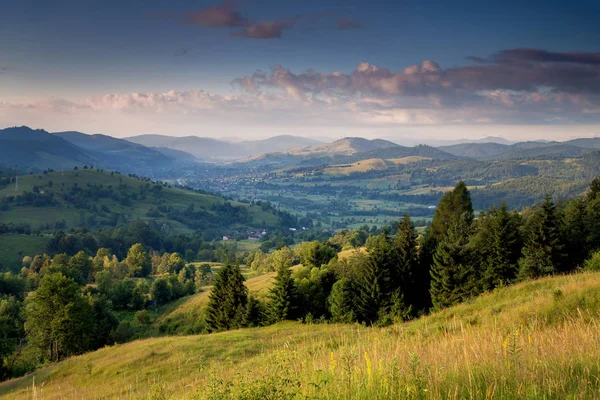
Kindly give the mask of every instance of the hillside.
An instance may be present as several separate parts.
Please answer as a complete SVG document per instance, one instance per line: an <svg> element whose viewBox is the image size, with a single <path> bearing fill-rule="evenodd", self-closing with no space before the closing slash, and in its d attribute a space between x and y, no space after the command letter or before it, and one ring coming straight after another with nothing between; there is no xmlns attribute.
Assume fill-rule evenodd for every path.
<svg viewBox="0 0 600 400"><path fill-rule="evenodd" d="M34 130L24 126L18 127L8 128L0 130L0 160L4 165L21 167L30 170L40 170L48 168L60 169L94 163L94 159L80 148L67 141L44 130Z"/></svg>
<svg viewBox="0 0 600 400"><path fill-rule="evenodd" d="M135 399L249 398L345 398L362 399L385 398L471 398L475 399L550 398L595 398L600 388L600 331L597 320L600 312L600 273L582 273L531 281L485 294L471 301L410 322L385 328L369 328L353 325L283 323L265 328L256 328L199 336L152 338L106 348L52 365L27 376L0 384L0 395L8 399L128 398Z"/></svg>
<svg viewBox="0 0 600 400"><path fill-rule="evenodd" d="M170 166L178 161L175 157L153 149L121 139L115 138L107 135L97 134L90 135L79 132L69 131L71 132L57 132L52 135L60 137L86 151L90 156L96 160L95 164L105 167L117 167L120 171L138 172L149 171L157 168Z"/></svg>
<svg viewBox="0 0 600 400"><path fill-rule="evenodd" d="M466 143L464 144L460 144L437 147L441 150L459 157L463 157L479 159L490 157L503 152L506 151L509 146L504 144L494 143Z"/></svg>
<svg viewBox="0 0 600 400"><path fill-rule="evenodd" d="M227 201L221 197L175 188L171 188L148 181L109 172L89 169L70 170L70 171L28 175L19 178L19 192L15 192L15 184L10 184L0 189L0 218L3 223L26 224L32 229L48 230L84 227L92 230L102 227L111 227L127 222L140 220L152 223L165 232L180 233L189 233L199 229L204 231L213 230L218 237L218 232L243 230L249 227L263 227L276 226L279 222L278 217L258 207Z"/></svg>
<svg viewBox="0 0 600 400"><path fill-rule="evenodd" d="M294 150L290 151L289 154L297 156L310 157L321 156L325 154L330 156L335 155L353 155L357 153L369 152L378 149L391 148L400 146L392 142L380 139L369 140L367 139L355 137L351 137L338 140L331 143Z"/></svg>

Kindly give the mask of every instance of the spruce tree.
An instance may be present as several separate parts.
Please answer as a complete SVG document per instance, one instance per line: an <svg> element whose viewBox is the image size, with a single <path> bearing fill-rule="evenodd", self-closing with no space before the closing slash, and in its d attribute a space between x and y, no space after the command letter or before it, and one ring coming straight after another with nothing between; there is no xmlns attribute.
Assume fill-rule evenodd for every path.
<svg viewBox="0 0 600 400"><path fill-rule="evenodd" d="M247 288L244 284L244 279L238 266L227 264L216 276L209 297L209 301L206 313L206 321L208 332L214 332L238 328L243 326L246 307L248 300Z"/></svg>
<svg viewBox="0 0 600 400"><path fill-rule="evenodd" d="M331 293L328 299L329 309L332 322L343 323L350 323L356 321L356 316L353 302L355 294L352 285L351 281L345 278L342 278L333 285Z"/></svg>
<svg viewBox="0 0 600 400"><path fill-rule="evenodd" d="M466 217L468 224L472 222L474 216L471 198L465 183L460 180L453 190L444 194L436 208L432 222L432 234L439 242L448 231L449 227L461 218Z"/></svg>
<svg viewBox="0 0 600 400"><path fill-rule="evenodd" d="M563 244L560 237L559 226L559 218L554 204L551 200L550 196L546 196L544 203L534 212L527 223L526 229L527 233L527 238L522 251L522 257L519 262L520 267L519 276L522 279L535 278L555 273L561 270Z"/></svg>
<svg viewBox="0 0 600 400"><path fill-rule="evenodd" d="M469 258L468 244L470 227L470 216L466 212L450 226L446 235L438 244L433 258L434 262L431 269L431 284L430 293L434 308L439 309L459 303L476 294L476 283L477 277L476 272Z"/></svg>
<svg viewBox="0 0 600 400"><path fill-rule="evenodd" d="M480 291L490 290L500 285L510 283L516 278L518 271L518 261L520 257L522 246L522 240L520 236L520 220L518 214L512 214L508 212L506 204L502 203L499 208L492 207L486 214L482 213L478 219L477 232L472 242L472 246L476 252L480 267Z"/></svg>
<svg viewBox="0 0 600 400"><path fill-rule="evenodd" d="M423 293L419 293L421 276L419 268L418 247L416 239L416 233L409 216L405 215L399 223L398 230L393 240L393 247L394 263L392 273L392 285L394 289L399 289L403 295L406 304L414 306L418 308L420 305L417 297Z"/></svg>
<svg viewBox="0 0 600 400"><path fill-rule="evenodd" d="M273 285L269 291L268 298L268 305L267 312L269 322L274 323L298 317L296 299L297 298L295 285L288 265L282 264L277 266L277 274Z"/></svg>

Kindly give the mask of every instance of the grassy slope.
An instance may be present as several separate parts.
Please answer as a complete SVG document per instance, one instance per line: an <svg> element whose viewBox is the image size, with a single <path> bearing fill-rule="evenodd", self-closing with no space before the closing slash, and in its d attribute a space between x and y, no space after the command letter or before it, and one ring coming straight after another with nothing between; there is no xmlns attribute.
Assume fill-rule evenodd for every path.
<svg viewBox="0 0 600 400"><path fill-rule="evenodd" d="M32 375L0 384L0 394L12 399L117 398L282 398L285 393L304 398L349 398L362 399L385 398L541 398L552 399L575 398L597 398L600 394L600 331L597 320L600 309L600 273L585 273L524 283L484 295L472 301L412 322L381 329L347 325L304 325L290 322L267 327L200 336L155 338L107 348L42 369Z"/></svg>
<svg viewBox="0 0 600 400"><path fill-rule="evenodd" d="M13 234L8 235L0 235L0 263L5 265L2 267L14 266L20 266L24 256L34 256L45 252L48 238L43 236L29 236ZM13 272L18 272L19 267L15 271L13 268ZM0 266L0 271L5 269Z"/></svg>
<svg viewBox="0 0 600 400"><path fill-rule="evenodd" d="M35 184L48 192L60 193L61 189L68 191L75 183L82 187L89 185L100 185L117 187L120 183L127 184L132 191L137 191L145 182L125 176L112 175L108 172L99 172L95 170L81 170L75 171L55 172L47 174L26 175L19 178L19 193L26 191L31 192ZM80 225L82 211L72 207L68 208L64 204L51 207L11 207L7 212L0 212L0 221L7 223L30 223L33 229L42 224L52 223L65 219L68 228ZM198 206L204 206L208 208L214 204L222 202L222 198L216 196L200 194L175 188L164 189L161 194L161 199L165 200L167 205L175 208L184 209L193 202ZM149 195L146 200L135 200L132 207L125 207L111 199L101 199L95 203L99 206L106 205L113 211L130 215L132 219L149 220L146 214L150 208L157 207L152 203L152 199ZM269 226L276 223L277 217L270 213L262 211L261 207L251 206L249 210L254 223L261 227L264 220ZM190 233L189 229L179 222L167 220L173 226L178 233ZM15 195L15 189L13 184L0 190L0 197ZM50 180L54 185L50 188L45 187ZM91 214L87 211L83 211L85 219Z"/></svg>
<svg viewBox="0 0 600 400"><path fill-rule="evenodd" d="M192 326L202 314L208 302L209 290L186 297L165 306L153 325L156 329L162 323L167 323L171 325L178 326L177 333L180 333L188 327ZM268 273L256 277L250 278L245 282L250 294L263 300L267 293L276 273ZM246 277L251 273L246 267L242 271ZM213 271L217 272L219 268L212 267Z"/></svg>

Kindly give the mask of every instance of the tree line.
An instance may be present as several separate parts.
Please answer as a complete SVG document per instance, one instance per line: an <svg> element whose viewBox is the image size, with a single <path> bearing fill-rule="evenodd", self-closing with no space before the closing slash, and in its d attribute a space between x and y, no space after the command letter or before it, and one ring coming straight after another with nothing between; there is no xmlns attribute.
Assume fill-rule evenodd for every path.
<svg viewBox="0 0 600 400"><path fill-rule="evenodd" d="M505 204L494 206L475 216L469 191L463 181L441 198L431 224L423 234L418 235L407 214L395 226L371 235L362 243L362 232L355 235L343 234L357 245L364 245L363 251L357 249L351 257L339 259L335 245L342 237L327 241L303 243L296 251L284 248L270 255L255 254L251 264L264 271L276 271L273 285L266 299L261 301L249 295L238 267L230 265L216 276L205 318L208 332L247 326L269 324L288 319L310 321L357 322L369 325L383 325L412 318L465 301L484 292L520 281L555 274L572 272L585 265L596 269L600 264L600 178L596 178L584 196L555 204L548 195L542 203L519 212L509 210Z"/></svg>

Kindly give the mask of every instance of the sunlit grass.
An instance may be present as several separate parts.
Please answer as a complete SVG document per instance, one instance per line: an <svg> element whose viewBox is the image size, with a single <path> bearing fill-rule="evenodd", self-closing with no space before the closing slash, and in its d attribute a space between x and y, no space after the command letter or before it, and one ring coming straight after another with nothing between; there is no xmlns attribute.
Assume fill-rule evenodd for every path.
<svg viewBox="0 0 600 400"><path fill-rule="evenodd" d="M504 399L531 398L535 399L596 398L600 397L600 273L584 273L570 276L549 278L521 284L484 295L472 301L414 321L385 328L370 328L353 325L307 325L291 322L273 326L206 335L149 339L104 349L45 368L29 376L0 385L0 394L16 399L31 399L34 379L37 398L50 399L79 398L91 399L106 398L142 399L290 398L361 399L393 398L430 399Z"/></svg>

